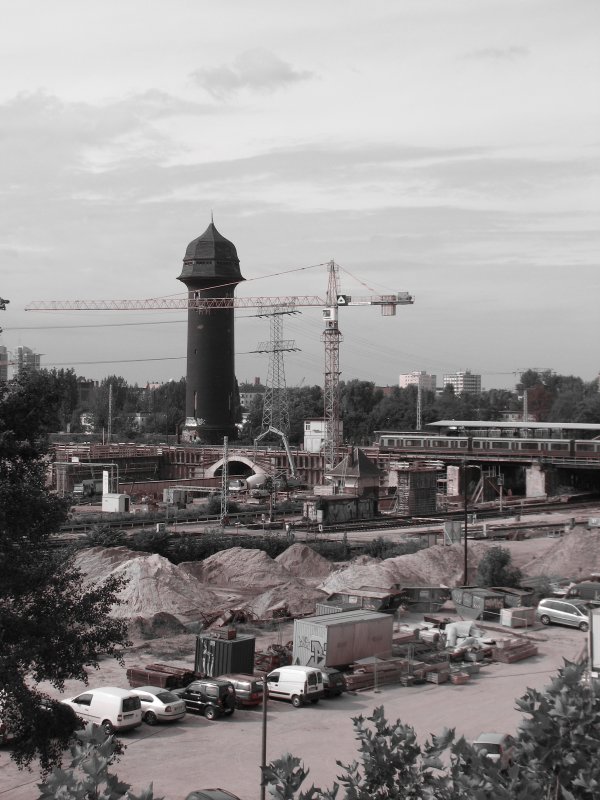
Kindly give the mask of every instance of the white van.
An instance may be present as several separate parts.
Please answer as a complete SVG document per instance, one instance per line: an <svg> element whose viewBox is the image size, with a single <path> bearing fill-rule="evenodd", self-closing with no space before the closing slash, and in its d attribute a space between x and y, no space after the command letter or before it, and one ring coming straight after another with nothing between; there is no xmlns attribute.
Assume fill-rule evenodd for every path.
<svg viewBox="0 0 600 800"><path fill-rule="evenodd" d="M142 714L140 698L130 690L123 689L116 687L104 687L89 690L75 697L65 699L61 701L72 708L79 717L85 721L101 726L108 735L116 731L122 731L137 727L142 724Z"/></svg>
<svg viewBox="0 0 600 800"><path fill-rule="evenodd" d="M317 703L324 694L322 672L317 668L305 666L283 666L269 673L267 677L268 696L274 699L289 700L296 709L306 702Z"/></svg>

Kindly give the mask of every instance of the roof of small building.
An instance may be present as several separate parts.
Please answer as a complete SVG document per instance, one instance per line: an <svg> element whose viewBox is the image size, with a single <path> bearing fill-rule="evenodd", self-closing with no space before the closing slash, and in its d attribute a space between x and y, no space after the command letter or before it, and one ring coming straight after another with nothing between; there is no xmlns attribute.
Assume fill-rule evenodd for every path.
<svg viewBox="0 0 600 800"><path fill-rule="evenodd" d="M347 454L337 466L327 472L328 476L353 477L379 476L380 472L379 468L370 460L360 448L353 448L351 452Z"/></svg>

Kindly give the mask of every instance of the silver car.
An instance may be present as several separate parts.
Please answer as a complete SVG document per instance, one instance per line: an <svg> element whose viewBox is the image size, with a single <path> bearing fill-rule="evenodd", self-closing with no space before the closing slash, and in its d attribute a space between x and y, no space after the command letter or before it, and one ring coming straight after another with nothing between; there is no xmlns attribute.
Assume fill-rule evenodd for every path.
<svg viewBox="0 0 600 800"><path fill-rule="evenodd" d="M154 686L133 687L130 691L134 693L139 697L142 710L142 718L148 725L154 725L158 722L173 721L183 718L186 713L186 706L184 701L174 693L166 689Z"/></svg>
<svg viewBox="0 0 600 800"><path fill-rule="evenodd" d="M583 631L589 631L589 612L593 605L581 600L547 598L540 601L536 610L536 616L542 624L547 625L553 623L557 623L576 627Z"/></svg>

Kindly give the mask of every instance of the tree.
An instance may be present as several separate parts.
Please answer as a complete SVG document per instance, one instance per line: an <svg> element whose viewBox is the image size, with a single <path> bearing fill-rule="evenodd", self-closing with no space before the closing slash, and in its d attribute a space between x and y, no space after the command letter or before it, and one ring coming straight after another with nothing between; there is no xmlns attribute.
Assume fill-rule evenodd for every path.
<svg viewBox="0 0 600 800"><path fill-rule="evenodd" d="M511 554L507 549L496 546L490 549L484 556L479 563L477 571L477 583L483 586L497 586L514 587L519 586L522 578L522 573L518 568L512 567L511 560Z"/></svg>
<svg viewBox="0 0 600 800"><path fill-rule="evenodd" d="M34 373L13 386L0 388L0 586L0 682L3 687L3 718L18 738L12 756L19 765L29 764L36 756L45 770L58 760L78 723L74 715L68 715L60 703L47 701L36 685L45 680L61 690L66 679L87 680L86 666L97 667L102 653L119 658L127 641L125 624L109 616L123 582L110 578L103 583L86 585L82 574L73 564L73 554L52 546L50 538L66 519L69 503L50 493L46 486L48 463L47 433L53 428L61 398L54 381L41 373Z"/></svg>

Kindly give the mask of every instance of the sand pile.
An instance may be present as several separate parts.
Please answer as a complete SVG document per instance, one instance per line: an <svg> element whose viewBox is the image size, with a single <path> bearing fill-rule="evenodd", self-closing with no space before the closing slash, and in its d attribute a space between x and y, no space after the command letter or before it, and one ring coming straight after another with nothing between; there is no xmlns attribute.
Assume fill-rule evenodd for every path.
<svg viewBox="0 0 600 800"><path fill-rule="evenodd" d="M316 589L308 587L300 580L292 579L286 583L270 589L247 602L243 607L252 613L258 619L269 619L280 614L293 617L311 615L315 614L315 604L326 599L325 593Z"/></svg>
<svg viewBox="0 0 600 800"><path fill-rule="evenodd" d="M291 575L285 567L278 563L261 550L236 547L215 554L204 560L194 572L203 582L220 586L231 586L259 591L289 581Z"/></svg>
<svg viewBox="0 0 600 800"><path fill-rule="evenodd" d="M132 559L139 558L147 556L147 553L131 550L123 546L109 548L97 547L82 550L77 553L75 560L75 564L89 580L101 580L108 576L115 568Z"/></svg>
<svg viewBox="0 0 600 800"><path fill-rule="evenodd" d="M360 564L353 562L348 566L331 574L319 587L331 594L345 588L358 588L364 586L372 586L384 589L392 588L395 583L401 586L429 585L434 586L455 586L462 582L464 553L462 545L445 546L437 545L418 552L384 560L377 563ZM482 554L482 548L469 544L469 568L475 567Z"/></svg>
<svg viewBox="0 0 600 800"><path fill-rule="evenodd" d="M327 560L308 546L303 544L298 543L292 545L281 554L275 558L275 561L285 568L288 572L297 577L304 578L321 578L327 576L332 570L332 564Z"/></svg>
<svg viewBox="0 0 600 800"><path fill-rule="evenodd" d="M533 576L554 575L560 574L566 577L576 578L588 576L591 572L600 572L600 531L591 531L580 527L568 533L558 540L541 556L532 560L523 566L522 571L527 575Z"/></svg>
<svg viewBox="0 0 600 800"><path fill-rule="evenodd" d="M127 584L118 595L121 603L113 608L112 615L124 619L140 616L151 618L163 612L177 616L179 620L190 618L201 619L203 614L211 614L222 605L214 593L190 574L159 555L127 551L126 548L95 548L78 554L77 562L90 581L113 575L126 578Z"/></svg>

